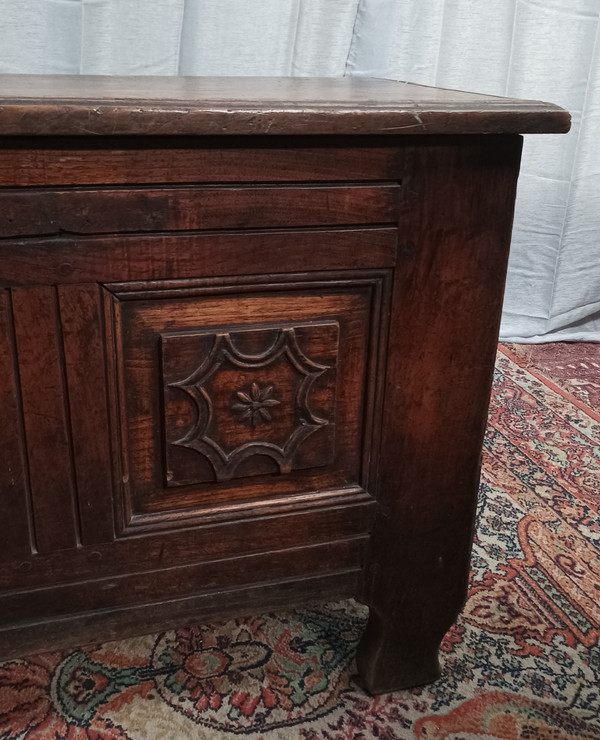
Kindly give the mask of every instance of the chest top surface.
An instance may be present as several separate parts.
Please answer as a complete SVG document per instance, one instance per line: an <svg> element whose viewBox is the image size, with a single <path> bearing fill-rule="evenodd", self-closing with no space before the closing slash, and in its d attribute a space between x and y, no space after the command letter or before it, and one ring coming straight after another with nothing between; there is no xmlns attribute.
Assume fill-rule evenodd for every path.
<svg viewBox="0 0 600 740"><path fill-rule="evenodd" d="M163 77L142 76L130 77L51 75L0 75L0 135L14 136L173 135L352 135L565 133L570 127L570 114L557 106L543 102L511 99L442 89L402 82L371 78Z"/></svg>

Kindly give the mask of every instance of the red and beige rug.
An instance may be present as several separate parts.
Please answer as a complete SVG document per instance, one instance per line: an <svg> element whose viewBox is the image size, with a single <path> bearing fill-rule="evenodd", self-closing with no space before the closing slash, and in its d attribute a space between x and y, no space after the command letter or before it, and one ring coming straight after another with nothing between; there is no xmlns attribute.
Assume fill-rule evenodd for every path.
<svg viewBox="0 0 600 740"><path fill-rule="evenodd" d="M365 609L350 601L284 614L268 614L122 641L66 653L51 653L0 664L0 739L79 740L221 740L246 737L252 740L393 740L407 738L467 740L516 739L569 740L600 737L600 414L553 382L549 382L524 359L504 350L499 353L486 442L469 597L460 619L443 641L443 676L431 686L372 698L364 694L353 680L355 646L364 624Z"/></svg>
<svg viewBox="0 0 600 740"><path fill-rule="evenodd" d="M549 380L555 382L558 386L596 410L600 409L600 344L587 342L565 342L529 345L521 344L508 344L504 347L522 367L543 378L545 383Z"/></svg>

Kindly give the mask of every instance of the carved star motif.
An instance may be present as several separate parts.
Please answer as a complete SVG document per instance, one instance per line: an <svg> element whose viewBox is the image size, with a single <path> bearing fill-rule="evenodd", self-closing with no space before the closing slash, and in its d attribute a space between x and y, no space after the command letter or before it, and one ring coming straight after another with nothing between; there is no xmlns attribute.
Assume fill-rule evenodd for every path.
<svg viewBox="0 0 600 740"><path fill-rule="evenodd" d="M304 440L321 428L330 424L330 420L316 415L310 408L309 398L314 381L329 370L331 366L314 361L305 354L299 346L294 327L280 329L270 347L257 354L247 354L237 348L232 338L237 333L222 332L215 335L212 347L200 366L184 379L168 384L170 388L178 388L191 398L197 410L195 422L185 435L170 444L195 450L207 458L212 464L217 482L228 480L234 476L237 466L247 458L257 455L271 457L277 464L281 473L289 473L293 466L297 450ZM296 373L296 381L288 412L294 423L293 430L286 432L287 438L280 441L247 439L229 450L215 435L215 404L212 396L211 379L218 376L222 369L231 367L263 373L268 367L288 364ZM274 384L252 382L233 391L233 399L228 402L229 408L251 427L272 422L272 409L283 402L273 397Z"/></svg>
<svg viewBox="0 0 600 740"><path fill-rule="evenodd" d="M262 388L259 387L257 383L253 382L249 390L241 390L236 393L238 401L233 403L232 408L239 413L239 419L242 421L247 421L254 427L264 423L272 422L272 417L269 408L279 405L281 402L272 397L274 389L273 385L267 385Z"/></svg>

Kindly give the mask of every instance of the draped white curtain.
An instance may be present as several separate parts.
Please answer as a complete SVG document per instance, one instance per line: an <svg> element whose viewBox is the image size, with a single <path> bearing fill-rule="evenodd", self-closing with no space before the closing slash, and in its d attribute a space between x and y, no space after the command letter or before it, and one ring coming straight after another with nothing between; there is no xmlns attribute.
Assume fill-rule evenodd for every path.
<svg viewBox="0 0 600 740"><path fill-rule="evenodd" d="M600 341L600 0L326 0L0 0L0 72L95 74L377 76L492 94L540 99L561 104L573 114L573 129L567 136L527 136L520 180L502 329L502 337L530 341L584 339Z"/></svg>

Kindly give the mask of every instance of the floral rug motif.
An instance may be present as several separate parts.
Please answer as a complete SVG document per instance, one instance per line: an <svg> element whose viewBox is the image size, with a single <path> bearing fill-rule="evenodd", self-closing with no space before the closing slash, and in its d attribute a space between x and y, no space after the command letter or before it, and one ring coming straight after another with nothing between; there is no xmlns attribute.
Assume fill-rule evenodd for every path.
<svg viewBox="0 0 600 740"><path fill-rule="evenodd" d="M510 354L499 352L485 446L469 595L465 609L442 643L443 676L431 686L371 698L354 682L354 651L365 622L366 608L349 601L287 613L262 615L109 643L75 651L39 655L0 664L0 740L222 740L245 737L254 740L388 740L422 738L426 740L567 740L600 739L600 415L512 360Z"/></svg>

